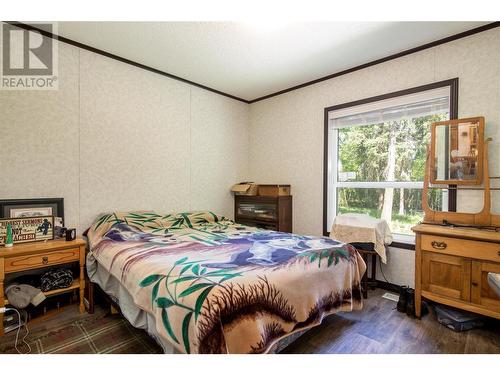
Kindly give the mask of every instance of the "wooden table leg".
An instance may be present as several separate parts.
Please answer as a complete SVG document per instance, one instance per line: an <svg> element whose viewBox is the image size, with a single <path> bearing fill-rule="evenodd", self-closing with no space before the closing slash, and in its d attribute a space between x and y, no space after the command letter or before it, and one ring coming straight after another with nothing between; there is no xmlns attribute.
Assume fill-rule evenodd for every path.
<svg viewBox="0 0 500 375"><path fill-rule="evenodd" d="M94 309L95 305L94 298L94 284L87 278L88 298L88 305L89 303L88 309L88 313L90 314L94 314Z"/></svg>
<svg viewBox="0 0 500 375"><path fill-rule="evenodd" d="M372 254L371 265L371 282L372 280L373 284L371 284L371 289L373 290L375 289L376 275L376 268L377 256L376 254Z"/></svg>
<svg viewBox="0 0 500 375"><path fill-rule="evenodd" d="M79 284L80 297L79 310L82 315L85 311L84 301L85 281L85 246L80 246L80 275L79 279L80 285Z"/></svg>
<svg viewBox="0 0 500 375"><path fill-rule="evenodd" d="M367 278L368 269L366 269L366 270L362 277L361 282L362 292L364 300L365 299L367 299L367 286L368 276ZM365 262L365 264L368 264L368 257L365 253L361 253L362 257Z"/></svg>
<svg viewBox="0 0 500 375"><path fill-rule="evenodd" d="M421 237L418 233L416 237L415 256L415 295L415 314L417 318L421 318L421 261L420 238Z"/></svg>
<svg viewBox="0 0 500 375"><path fill-rule="evenodd" d="M4 280L5 276L4 271L4 258L0 258L0 308L1 308L5 307L4 286ZM4 313L0 313L0 336L3 336L4 332Z"/></svg>

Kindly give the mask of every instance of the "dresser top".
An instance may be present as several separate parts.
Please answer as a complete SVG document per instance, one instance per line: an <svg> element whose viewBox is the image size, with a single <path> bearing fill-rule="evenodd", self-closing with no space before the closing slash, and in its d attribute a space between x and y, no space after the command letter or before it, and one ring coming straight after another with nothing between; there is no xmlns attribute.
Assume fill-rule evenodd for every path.
<svg viewBox="0 0 500 375"><path fill-rule="evenodd" d="M443 236L477 240L481 241L494 242L500 243L500 232L491 230L472 228L445 226L437 224L420 224L412 228L413 232L424 234L429 234Z"/></svg>
<svg viewBox="0 0 500 375"><path fill-rule="evenodd" d="M41 241L24 243L14 244L13 247L7 248L3 246L0 246L0 257L9 257L27 254L37 253L42 252L62 250L70 248L73 248L86 245L86 241L80 238L78 238L72 241L67 241L63 239L52 240L46 241Z"/></svg>

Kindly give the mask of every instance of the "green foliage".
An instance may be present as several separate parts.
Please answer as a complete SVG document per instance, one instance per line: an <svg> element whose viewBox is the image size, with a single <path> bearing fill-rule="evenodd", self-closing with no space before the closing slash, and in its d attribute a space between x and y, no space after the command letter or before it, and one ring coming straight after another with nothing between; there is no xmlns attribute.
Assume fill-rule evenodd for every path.
<svg viewBox="0 0 500 375"><path fill-rule="evenodd" d="M427 146L430 139L430 123L446 119L445 115L430 115L425 117L404 119L396 122L382 123L364 126L357 126L339 129L338 136L339 172L356 172L356 177L354 181L378 182L386 180L389 144L391 135L396 137L396 154L395 181L423 181L425 170ZM364 213L380 218L384 199L384 189L368 188L338 188L338 213ZM393 213L392 218L394 223L393 228L399 233L411 232L409 228L422 219L422 191L418 189L404 189L403 203L402 210L404 214L399 216L400 189L394 189ZM432 202L439 201L440 194L434 194L431 198Z"/></svg>
<svg viewBox="0 0 500 375"><path fill-rule="evenodd" d="M445 119L444 115L431 115L424 117L400 120L396 122L382 123L365 126L354 126L340 129L338 138L339 146L339 152L340 172L344 171L357 172L356 181L386 181L385 176L391 130L395 132L396 140L396 181L422 181L424 176L424 170L426 155L426 149L430 139L430 123Z"/></svg>

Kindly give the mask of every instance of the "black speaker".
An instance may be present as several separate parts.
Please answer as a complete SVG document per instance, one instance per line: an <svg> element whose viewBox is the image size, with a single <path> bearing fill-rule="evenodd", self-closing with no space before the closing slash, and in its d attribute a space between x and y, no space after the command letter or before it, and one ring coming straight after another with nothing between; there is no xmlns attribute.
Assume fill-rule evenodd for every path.
<svg viewBox="0 0 500 375"><path fill-rule="evenodd" d="M66 241L72 241L76 239L76 229L74 228L67 228L65 232Z"/></svg>

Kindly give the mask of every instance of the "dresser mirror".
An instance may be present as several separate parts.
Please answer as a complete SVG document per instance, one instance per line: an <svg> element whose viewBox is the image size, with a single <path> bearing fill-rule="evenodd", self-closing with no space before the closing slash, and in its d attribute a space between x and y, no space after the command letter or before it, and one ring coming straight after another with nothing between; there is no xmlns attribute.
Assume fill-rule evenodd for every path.
<svg viewBox="0 0 500 375"><path fill-rule="evenodd" d="M490 214L491 202L490 180L488 168L488 143L484 139L484 117L479 117L432 123L431 136L431 146L428 152L425 173L423 195L424 223L442 224L445 222L463 225L488 226L497 221L497 216Z"/></svg>
<svg viewBox="0 0 500 375"><path fill-rule="evenodd" d="M431 166L430 181L434 184L473 185L481 184L483 175L482 171L483 153L484 125L484 117L471 118L432 123L431 133Z"/></svg>

